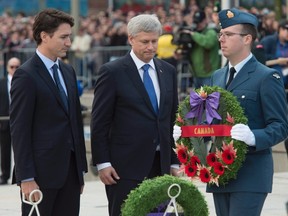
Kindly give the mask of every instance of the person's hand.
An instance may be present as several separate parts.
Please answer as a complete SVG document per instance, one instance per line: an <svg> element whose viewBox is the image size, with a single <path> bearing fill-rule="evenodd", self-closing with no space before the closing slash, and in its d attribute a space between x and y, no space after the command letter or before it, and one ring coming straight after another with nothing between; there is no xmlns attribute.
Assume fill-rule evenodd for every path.
<svg viewBox="0 0 288 216"><path fill-rule="evenodd" d="M25 200L29 200L29 196L32 191L36 189L39 189L39 187L37 183L33 180L32 181L22 182L21 185L21 191L24 196L25 196ZM32 196L32 200L33 202L37 202L40 198L40 194L38 193L34 193Z"/></svg>
<svg viewBox="0 0 288 216"><path fill-rule="evenodd" d="M288 63L288 58L283 57L279 57L278 60L278 64L281 65L287 65Z"/></svg>
<svg viewBox="0 0 288 216"><path fill-rule="evenodd" d="M118 183L115 181L120 179L120 178L115 170L112 166L109 167L105 168L98 171L99 175L100 178L102 182L106 185L110 185Z"/></svg>
<svg viewBox="0 0 288 216"><path fill-rule="evenodd" d="M174 125L173 130L173 135L174 141L177 141L180 137L182 132L181 127L180 127L176 125Z"/></svg>
<svg viewBox="0 0 288 216"><path fill-rule="evenodd" d="M247 145L251 146L255 146L255 137L253 133L250 129L249 126L242 124L237 124L233 126L231 130L231 137L234 139L245 142Z"/></svg>
<svg viewBox="0 0 288 216"><path fill-rule="evenodd" d="M192 31L188 29L184 29L180 31L182 32L180 33L183 33L190 34Z"/></svg>

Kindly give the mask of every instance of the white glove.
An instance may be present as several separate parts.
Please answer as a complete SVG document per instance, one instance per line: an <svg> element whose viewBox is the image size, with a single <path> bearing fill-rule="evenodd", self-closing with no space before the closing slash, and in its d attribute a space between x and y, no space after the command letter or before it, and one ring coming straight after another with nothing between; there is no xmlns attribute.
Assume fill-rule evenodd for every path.
<svg viewBox="0 0 288 216"><path fill-rule="evenodd" d="M231 137L234 139L245 142L247 145L251 146L255 146L255 137L253 133L250 129L249 126L242 124L237 124L233 126L231 130Z"/></svg>
<svg viewBox="0 0 288 216"><path fill-rule="evenodd" d="M173 130L173 135L174 141L177 141L180 137L182 132L181 127L180 127L176 125L174 125Z"/></svg>

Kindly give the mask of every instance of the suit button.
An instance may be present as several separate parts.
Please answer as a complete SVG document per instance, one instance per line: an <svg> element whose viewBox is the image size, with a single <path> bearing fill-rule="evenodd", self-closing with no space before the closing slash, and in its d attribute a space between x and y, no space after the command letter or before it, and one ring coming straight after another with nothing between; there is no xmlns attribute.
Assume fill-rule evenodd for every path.
<svg viewBox="0 0 288 216"><path fill-rule="evenodd" d="M157 140L155 139L153 139L153 143L155 144Z"/></svg>

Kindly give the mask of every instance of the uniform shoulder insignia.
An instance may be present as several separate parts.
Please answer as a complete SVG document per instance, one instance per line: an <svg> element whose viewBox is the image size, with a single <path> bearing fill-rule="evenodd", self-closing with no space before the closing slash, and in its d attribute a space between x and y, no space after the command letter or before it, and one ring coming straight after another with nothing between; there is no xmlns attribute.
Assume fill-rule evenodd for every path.
<svg viewBox="0 0 288 216"><path fill-rule="evenodd" d="M277 78L275 79L280 79L281 78L279 74L275 73L274 72L273 77Z"/></svg>

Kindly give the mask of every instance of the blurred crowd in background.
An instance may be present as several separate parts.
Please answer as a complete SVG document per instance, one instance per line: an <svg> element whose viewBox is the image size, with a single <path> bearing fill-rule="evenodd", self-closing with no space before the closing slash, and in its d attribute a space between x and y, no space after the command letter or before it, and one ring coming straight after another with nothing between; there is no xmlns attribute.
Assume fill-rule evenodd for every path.
<svg viewBox="0 0 288 216"><path fill-rule="evenodd" d="M100 47L123 46L129 46L127 42L127 33L126 29L128 20L139 12L131 10L118 10L112 11L108 10L92 13L86 17L80 17L79 29L72 39L71 53L73 53L74 59L77 64L76 70L83 70L83 58L85 58L85 67L92 65L93 69L92 74L97 70L96 62L99 54L91 52L95 48ZM193 26L193 22L194 14L200 10L204 11L209 26L217 31L219 27L218 23L217 14L221 8L219 3L214 1L207 4L204 9L199 7L196 0L192 0L188 7L175 3L171 5L168 11L161 6L156 6L152 8L147 8L141 13L156 13L163 25L163 35L169 35L164 41L159 41L159 47L158 58L169 58L175 56L179 44L173 44L171 41L180 28ZM36 45L33 39L32 30L33 16L26 16L23 12L13 16L7 12L0 15L0 76L6 75L5 68L6 60L14 56L18 57L24 62L23 56L19 56L18 52L27 49L35 49ZM266 36L276 33L278 28L278 21L275 13L267 8L261 9L253 8L240 8L256 15L259 19L259 41ZM78 73L79 75L83 74L83 71ZM97 63L101 64L106 62L99 62Z"/></svg>

